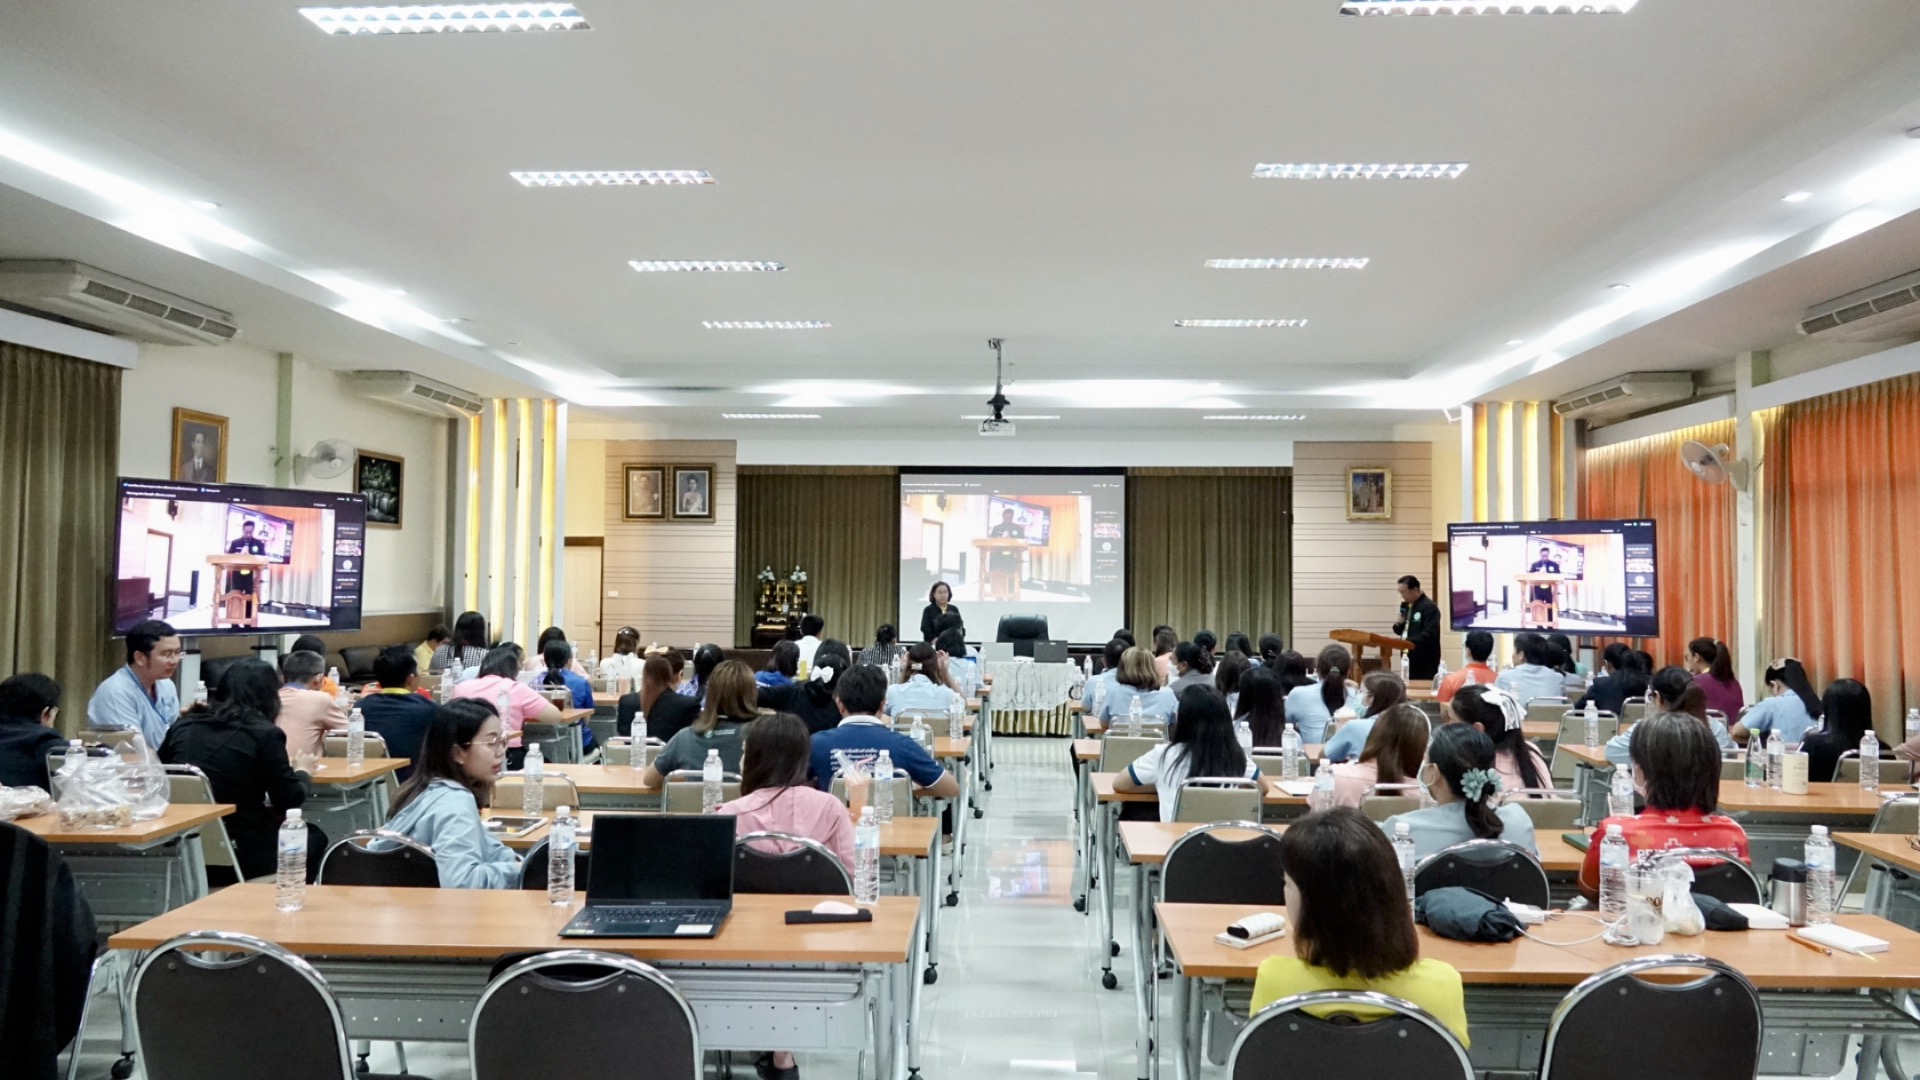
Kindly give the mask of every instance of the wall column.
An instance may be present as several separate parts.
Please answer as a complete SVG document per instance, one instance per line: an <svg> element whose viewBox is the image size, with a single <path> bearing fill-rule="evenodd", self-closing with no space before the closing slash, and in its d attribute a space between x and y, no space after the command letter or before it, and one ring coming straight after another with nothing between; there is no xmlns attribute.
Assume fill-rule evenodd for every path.
<svg viewBox="0 0 1920 1080"><path fill-rule="evenodd" d="M561 571L563 548L558 507L564 491L567 404L543 398L487 401L480 414L456 424L451 459L454 535L452 564L455 606L484 613L493 638L514 641L531 651L542 628L562 620Z"/></svg>
<svg viewBox="0 0 1920 1080"><path fill-rule="evenodd" d="M1757 688L1767 659L1760 654L1762 644L1757 531L1756 494L1758 485L1759 447L1754 421L1754 389L1771 381L1770 352L1755 351L1736 354L1734 411L1736 431L1735 456L1751 463L1746 490L1735 491L1736 594L1735 625L1737 636L1732 645L1737 676L1743 685Z"/></svg>

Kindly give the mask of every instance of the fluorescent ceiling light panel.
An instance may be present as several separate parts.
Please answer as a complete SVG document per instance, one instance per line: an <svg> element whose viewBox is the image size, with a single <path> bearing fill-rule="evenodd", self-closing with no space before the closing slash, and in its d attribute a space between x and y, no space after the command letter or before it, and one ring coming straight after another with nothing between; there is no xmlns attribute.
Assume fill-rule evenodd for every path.
<svg viewBox="0 0 1920 1080"><path fill-rule="evenodd" d="M489 32L587 30L592 29L578 9L570 4L538 3L487 3L479 4L441 4L382 6L302 7L299 13L328 34L341 36Z"/></svg>
<svg viewBox="0 0 1920 1080"><path fill-rule="evenodd" d="M524 186L535 187L648 186L712 185L716 181L707 170L606 170L574 171L556 170L552 171L510 171L510 176Z"/></svg>
<svg viewBox="0 0 1920 1080"><path fill-rule="evenodd" d="M1305 318L1299 319L1187 319L1175 320L1174 325L1181 328L1290 328L1303 327L1308 323Z"/></svg>
<svg viewBox="0 0 1920 1080"><path fill-rule="evenodd" d="M793 320L777 321L703 321L703 327L715 330L810 330L831 328L830 322L816 320Z"/></svg>
<svg viewBox="0 0 1920 1080"><path fill-rule="evenodd" d="M1316 270L1321 269L1354 270L1364 269L1369 264L1369 257L1353 258L1219 258L1205 260L1206 268L1263 270L1274 269Z"/></svg>
<svg viewBox="0 0 1920 1080"><path fill-rule="evenodd" d="M1453 179L1461 175L1470 166L1466 163L1262 163L1255 166L1253 178L1310 180L1333 179Z"/></svg>
<svg viewBox="0 0 1920 1080"><path fill-rule="evenodd" d="M635 271L644 272L777 272L787 270L783 263L768 261L726 261L704 260L686 261L630 260L630 265Z"/></svg>
<svg viewBox="0 0 1920 1080"><path fill-rule="evenodd" d="M1811 192L1803 191L1797 191L1783 196L1781 201L1789 203L1800 203L1810 200L1813 196Z"/></svg>
<svg viewBox="0 0 1920 1080"><path fill-rule="evenodd" d="M1390 15L1503 15L1580 14L1623 14L1632 10L1639 0L1584 0L1577 2L1530 0L1523 2L1512 0L1343 0L1340 10L1342 15L1356 16Z"/></svg>
<svg viewBox="0 0 1920 1080"><path fill-rule="evenodd" d="M1297 421L1306 419L1305 414L1258 414L1237 413L1233 414L1206 415L1202 419L1206 421Z"/></svg>
<svg viewBox="0 0 1920 1080"><path fill-rule="evenodd" d="M1062 417L1057 414L1019 414L1007 413L1001 418L1012 421L1041 421L1058 420ZM961 419L967 421L977 421L986 420L990 418L987 414L962 415Z"/></svg>
<svg viewBox="0 0 1920 1080"><path fill-rule="evenodd" d="M818 420L822 418L821 414L813 413L722 413L723 418L730 420Z"/></svg>

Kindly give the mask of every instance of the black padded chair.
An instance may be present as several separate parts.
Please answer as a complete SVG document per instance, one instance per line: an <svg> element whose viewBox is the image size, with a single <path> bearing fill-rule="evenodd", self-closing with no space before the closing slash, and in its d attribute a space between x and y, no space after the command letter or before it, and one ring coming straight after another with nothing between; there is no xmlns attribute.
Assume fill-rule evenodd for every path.
<svg viewBox="0 0 1920 1080"><path fill-rule="evenodd" d="M207 658L203 657L200 664L199 680L205 683L209 689L216 687L226 672L234 665L244 659L251 659L251 656L227 656L225 657Z"/></svg>
<svg viewBox="0 0 1920 1080"><path fill-rule="evenodd" d="M342 679L347 685L356 685L374 681L374 663L386 646L350 646L339 649L344 668Z"/></svg>
<svg viewBox="0 0 1920 1080"><path fill-rule="evenodd" d="M379 830L358 832L333 844L324 855L316 881L320 885L339 885L435 888L440 884L432 850L400 833Z"/></svg>
<svg viewBox="0 0 1920 1080"><path fill-rule="evenodd" d="M1763 904L1761 884L1750 868L1733 853L1721 849L1683 848L1660 852L1662 859L1681 858L1689 863L1695 878L1691 890L1695 894L1711 896L1726 903Z"/></svg>
<svg viewBox="0 0 1920 1080"><path fill-rule="evenodd" d="M1575 987L1557 1007L1547 1029L1539 1080L1613 1080L1625 1076L1683 1076L1691 1080L1752 1080L1758 1073L1763 1032L1762 1010L1755 987L1743 974L1725 963L1696 955L1668 954L1630 959L1593 975ZM1687 982L1647 982L1639 976L1658 969L1701 968L1706 974Z"/></svg>
<svg viewBox="0 0 1920 1080"><path fill-rule="evenodd" d="M1396 1080L1474 1080L1475 1072L1466 1050L1446 1026L1415 1004L1379 993L1352 991L1324 991L1283 998L1257 1014L1235 1040L1227 1065L1229 1080L1347 1080L1354 1077L1392 1077ZM1362 1010L1361 1017L1348 1010L1324 1017L1311 1014L1308 1009ZM1386 1013L1382 1019L1362 1019L1362 1015Z"/></svg>
<svg viewBox="0 0 1920 1080"><path fill-rule="evenodd" d="M1159 898L1161 902L1282 906L1285 902L1284 879L1280 854L1280 833L1256 822L1221 822L1201 825L1182 835L1170 846L1161 869ZM1217 834L1227 830L1248 831L1258 834L1240 839L1227 839Z"/></svg>
<svg viewBox="0 0 1920 1080"><path fill-rule="evenodd" d="M135 972L130 997L140 1063L148 1080L251 1080L270 1073L278 1080L355 1080L342 1013L327 982L310 964L275 944L246 935L219 931L200 931L177 937L151 952Z"/></svg>
<svg viewBox="0 0 1920 1080"><path fill-rule="evenodd" d="M563 1076L574 1080L701 1080L702 1060L697 1024L691 1006L671 981L650 966L630 958L586 950L561 950L524 958L497 972L481 995L468 1028L473 1080L516 1080L538 1076Z"/></svg>
<svg viewBox="0 0 1920 1080"><path fill-rule="evenodd" d="M543 840L528 852L523 861L522 889L544 891L549 885L549 840ZM590 877L590 851L576 850L574 879L576 891L584 891Z"/></svg>
<svg viewBox="0 0 1920 1080"><path fill-rule="evenodd" d="M1443 887L1458 886L1473 888L1495 897L1544 908L1550 906L1551 896L1547 877L1537 858L1523 848L1500 840L1476 839L1453 845L1420 861L1415 872L1416 894Z"/></svg>
<svg viewBox="0 0 1920 1080"><path fill-rule="evenodd" d="M851 871L825 846L811 839L777 832L754 832L737 838L734 850L734 892L739 893L846 896L852 895ZM776 844L792 845L791 850L781 852L770 849Z"/></svg>
<svg viewBox="0 0 1920 1080"><path fill-rule="evenodd" d="M1032 657L1036 642L1050 639L1047 617L1039 615L1007 615L1001 617L997 626L996 641L1014 644L1014 655Z"/></svg>

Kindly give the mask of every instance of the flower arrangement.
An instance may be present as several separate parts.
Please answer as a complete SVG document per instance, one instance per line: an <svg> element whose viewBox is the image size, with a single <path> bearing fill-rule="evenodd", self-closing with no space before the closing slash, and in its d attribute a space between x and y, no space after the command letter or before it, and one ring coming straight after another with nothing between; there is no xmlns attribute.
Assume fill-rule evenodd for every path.
<svg viewBox="0 0 1920 1080"><path fill-rule="evenodd" d="M806 572L796 565L788 576L788 580L792 583L797 584L805 584L808 580L808 576Z"/></svg>
<svg viewBox="0 0 1920 1080"><path fill-rule="evenodd" d="M776 580L776 576L769 565L761 570L757 575L757 579L760 583L769 584Z"/></svg>

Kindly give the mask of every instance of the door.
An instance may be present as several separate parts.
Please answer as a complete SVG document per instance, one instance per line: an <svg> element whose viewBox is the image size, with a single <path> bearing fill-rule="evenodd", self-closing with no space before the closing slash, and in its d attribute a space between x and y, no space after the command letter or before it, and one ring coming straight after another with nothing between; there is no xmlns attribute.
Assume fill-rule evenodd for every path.
<svg viewBox="0 0 1920 1080"><path fill-rule="evenodd" d="M611 653L610 643L602 639L601 628L602 606L602 547L570 544L564 548L564 630L583 660L589 648L603 658Z"/></svg>
<svg viewBox="0 0 1920 1080"><path fill-rule="evenodd" d="M169 534L149 529L146 536L145 555L145 569L150 580L149 591L149 610L157 609L161 617L174 613L167 599L172 590L171 557L173 537Z"/></svg>

